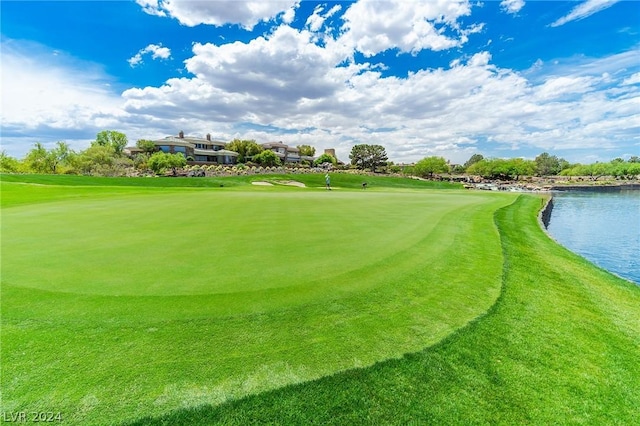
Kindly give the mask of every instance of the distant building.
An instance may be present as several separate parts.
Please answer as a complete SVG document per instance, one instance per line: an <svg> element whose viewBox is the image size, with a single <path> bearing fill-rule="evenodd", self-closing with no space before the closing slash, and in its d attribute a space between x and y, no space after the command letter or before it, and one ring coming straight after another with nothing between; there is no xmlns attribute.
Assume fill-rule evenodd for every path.
<svg viewBox="0 0 640 426"><path fill-rule="evenodd" d="M239 156L237 152L224 149L226 142L218 140L212 140L211 135L207 134L205 138L189 136L185 136L183 130L176 136L168 136L164 138L152 141L155 145L157 150L172 154L180 153L186 157L188 164L192 164L207 165L212 164L231 165L236 163ZM298 164L302 161L307 161L313 164L314 157L301 155L298 148L289 146L281 142L269 142L261 145L263 149L274 151L283 163L294 164ZM143 151L136 147L127 147L124 151L130 155L134 155Z"/></svg>
<svg viewBox="0 0 640 426"><path fill-rule="evenodd" d="M168 136L162 139L152 141L156 146L158 151L162 151L170 154L180 153L186 157L189 164L235 164L237 161L238 153L224 149L226 143L223 141L212 140L210 133L204 138L185 136L181 130L177 136ZM132 155L141 151L137 148L127 148L128 152Z"/></svg>
<svg viewBox="0 0 640 426"><path fill-rule="evenodd" d="M281 142L269 142L261 145L265 150L270 150L276 153L283 163L299 163L304 160L306 161L313 162L315 158L308 156L301 156L298 148L289 146Z"/></svg>
<svg viewBox="0 0 640 426"><path fill-rule="evenodd" d="M337 156L335 151L336 150L332 148L330 149L326 149L324 150L324 154L326 154L330 155L336 159L338 165L344 165L344 162L340 161Z"/></svg>

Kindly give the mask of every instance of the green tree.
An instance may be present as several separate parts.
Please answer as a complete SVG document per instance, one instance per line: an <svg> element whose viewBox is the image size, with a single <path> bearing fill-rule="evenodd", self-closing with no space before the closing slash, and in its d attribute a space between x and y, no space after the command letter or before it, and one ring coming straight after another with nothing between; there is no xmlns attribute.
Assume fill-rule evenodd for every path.
<svg viewBox="0 0 640 426"><path fill-rule="evenodd" d="M515 158L513 159L483 159L473 164L467 169L467 173L472 174L479 175L486 178L508 180L518 180L521 176L532 175L535 171L535 162L530 160L526 160L519 158Z"/></svg>
<svg viewBox="0 0 640 426"><path fill-rule="evenodd" d="M456 165L451 166L451 173L456 174L464 174L466 170L464 166L465 165L458 164L454 164Z"/></svg>
<svg viewBox="0 0 640 426"><path fill-rule="evenodd" d="M536 174L539 176L550 176L559 174L562 169L560 162L557 156L551 155L547 152L543 152L535 158L536 170Z"/></svg>
<svg viewBox="0 0 640 426"><path fill-rule="evenodd" d="M369 163L371 170L375 173L377 167L381 167L386 165L388 158L386 151L384 147L380 145L369 145Z"/></svg>
<svg viewBox="0 0 640 426"><path fill-rule="evenodd" d="M377 168L380 167L385 166L388 159L386 151L384 147L380 145L357 144L353 147L350 154L351 164L356 165L359 169L364 169L368 168L375 173Z"/></svg>
<svg viewBox="0 0 640 426"><path fill-rule="evenodd" d="M390 171L392 173L400 173L403 171L401 166L394 164L389 164L388 167L388 171Z"/></svg>
<svg viewBox="0 0 640 426"><path fill-rule="evenodd" d="M52 173L59 173L59 166L69 165L72 161L72 158L76 155L74 151L70 149L69 145L65 142L61 141L58 141L53 149L50 150Z"/></svg>
<svg viewBox="0 0 640 426"><path fill-rule="evenodd" d="M55 173L58 162L55 155L52 151L49 151L38 141L31 150L27 154L25 158L25 163L30 171L37 173Z"/></svg>
<svg viewBox="0 0 640 426"><path fill-rule="evenodd" d="M507 161L507 176L511 179L518 180L522 176L534 176L536 169L536 163L533 161L520 158L514 158Z"/></svg>
<svg viewBox="0 0 640 426"><path fill-rule="evenodd" d="M277 154L271 150L265 150L260 153L254 156L252 160L257 163L263 166L268 167L278 166L281 165L281 161Z"/></svg>
<svg viewBox="0 0 640 426"><path fill-rule="evenodd" d="M599 178L608 174L609 168L606 164L598 162L587 165L583 170L585 175L591 177L591 179L595 181Z"/></svg>
<svg viewBox="0 0 640 426"><path fill-rule="evenodd" d="M153 141L149 140L141 139L136 142L136 146L140 149L141 149L143 153L150 154L154 153L158 149L156 145Z"/></svg>
<svg viewBox="0 0 640 426"><path fill-rule="evenodd" d="M157 174L164 173L168 168L172 169L173 174L176 175L177 173L177 168L186 166L186 158L180 153L171 154L160 151L150 156L147 162L147 166L153 171Z"/></svg>
<svg viewBox="0 0 640 426"><path fill-rule="evenodd" d="M94 144L79 154L75 162L76 167L83 173L92 175L99 174L105 174L110 175L116 163L114 149L110 146L106 146L95 144Z"/></svg>
<svg viewBox="0 0 640 426"><path fill-rule="evenodd" d="M562 176L579 176L579 169L583 166L580 164L574 164L562 170L560 174Z"/></svg>
<svg viewBox="0 0 640 426"><path fill-rule="evenodd" d="M427 176L431 179L435 173L444 173L449 171L449 166L446 160L442 157L434 156L426 157L416 163L414 167L414 174L421 176Z"/></svg>
<svg viewBox="0 0 640 426"><path fill-rule="evenodd" d="M307 156L312 157L314 156L316 151L315 147L313 147L309 145L298 145L297 147L301 156Z"/></svg>
<svg viewBox="0 0 640 426"><path fill-rule="evenodd" d="M366 144L358 144L353 146L349 157L351 160L351 164L356 166L361 169L366 169L368 162L368 152Z"/></svg>
<svg viewBox="0 0 640 426"><path fill-rule="evenodd" d="M566 176L587 176L595 181L604 176L613 176L623 178L632 179L640 174L640 163L634 162L624 161L618 158L606 163L598 162L590 164L576 164L562 170L561 175Z"/></svg>
<svg viewBox="0 0 640 426"><path fill-rule="evenodd" d="M166 154L169 158L168 162L169 166L172 169L174 176L177 172L177 168L183 167L186 166L187 162L185 156L180 153L177 153L173 154Z"/></svg>
<svg viewBox="0 0 640 426"><path fill-rule="evenodd" d="M15 173L20 171L21 165L19 161L15 158L7 155L4 150L0 152L0 172L7 173Z"/></svg>
<svg viewBox="0 0 640 426"><path fill-rule="evenodd" d="M632 162L631 164L630 162L626 170L627 176L627 178L632 179L637 178L640 174L640 162Z"/></svg>
<svg viewBox="0 0 640 426"><path fill-rule="evenodd" d="M146 163L149 168L157 174L163 173L169 166L168 158L167 157L167 153L159 151L150 156Z"/></svg>
<svg viewBox="0 0 640 426"><path fill-rule="evenodd" d="M630 175L630 171L634 164L625 161L621 159L614 159L610 164L608 174L614 176L618 178L628 178Z"/></svg>
<svg viewBox="0 0 640 426"><path fill-rule="evenodd" d="M330 163L335 166L337 162L336 158L326 153L324 153L318 157L314 162L314 165L320 165L326 163Z"/></svg>
<svg viewBox="0 0 640 426"><path fill-rule="evenodd" d="M134 155L132 159L134 167L139 170L145 170L149 168L147 164L148 161L151 155L147 153L143 152L135 155Z"/></svg>
<svg viewBox="0 0 640 426"><path fill-rule="evenodd" d="M126 135L120 132L115 131L111 130L105 130L98 133L94 142L94 144L101 146L109 146L113 148L115 155L121 155L128 142Z"/></svg>
<svg viewBox="0 0 640 426"><path fill-rule="evenodd" d="M560 172L570 167L571 167L571 165L567 160L563 158L559 158Z"/></svg>
<svg viewBox="0 0 640 426"><path fill-rule="evenodd" d="M263 148L253 140L245 140L235 139L225 145L225 149L236 152L239 154L237 161L243 163L247 161L256 155L262 152Z"/></svg>
<svg viewBox="0 0 640 426"><path fill-rule="evenodd" d="M472 165L484 159L483 155L479 154L473 154L464 164L463 166L466 171L471 165Z"/></svg>
<svg viewBox="0 0 640 426"><path fill-rule="evenodd" d="M492 161L484 158L468 166L466 170L468 174L481 176L484 177L491 177L493 170L493 166Z"/></svg>

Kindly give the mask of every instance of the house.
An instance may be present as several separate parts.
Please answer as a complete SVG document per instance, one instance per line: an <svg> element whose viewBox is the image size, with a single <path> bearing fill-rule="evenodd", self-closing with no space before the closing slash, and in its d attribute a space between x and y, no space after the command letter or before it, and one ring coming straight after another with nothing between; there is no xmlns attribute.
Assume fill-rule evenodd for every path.
<svg viewBox="0 0 640 426"><path fill-rule="evenodd" d="M164 138L152 141L155 145L157 150L172 154L180 153L186 157L188 164L195 165L209 165L213 164L228 165L236 164L239 156L239 153L225 149L226 142L212 139L210 133L204 138L189 136L185 136L181 130L177 136L168 136ZM302 161L307 161L313 163L314 157L301 155L298 148L289 146L281 142L269 142L261 145L263 149L273 150L283 163L294 164L298 164ZM143 151L140 148L134 147L128 147L124 150L132 156Z"/></svg>
<svg viewBox="0 0 640 426"><path fill-rule="evenodd" d="M291 147L281 142L269 142L261 145L265 150L270 150L276 153L283 163L292 163L294 164L299 163L304 160L311 163L314 161L314 157L300 155L299 149L295 147Z"/></svg>
<svg viewBox="0 0 640 426"><path fill-rule="evenodd" d="M222 141L212 140L210 133L204 138L185 136L181 130L177 136L170 136L157 140L152 141L160 151L173 154L181 152L187 159L189 164L199 164L203 165L210 164L235 164L239 155L238 153L224 149L226 143Z"/></svg>

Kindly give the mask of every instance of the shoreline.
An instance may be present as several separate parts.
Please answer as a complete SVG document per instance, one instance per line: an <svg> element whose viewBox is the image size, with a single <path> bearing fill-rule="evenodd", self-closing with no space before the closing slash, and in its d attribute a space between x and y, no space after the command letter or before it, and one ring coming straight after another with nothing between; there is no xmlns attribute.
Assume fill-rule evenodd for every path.
<svg viewBox="0 0 640 426"><path fill-rule="evenodd" d="M464 185L465 189L476 190L502 191L517 192L537 192L548 193L556 191L559 192L580 191L589 192L610 192L633 191L640 190L640 183L632 182L634 183L580 184L566 184L560 185L554 184L532 183L533 182L522 183L514 181L503 181L493 182L489 181L487 182L468 183Z"/></svg>
<svg viewBox="0 0 640 426"><path fill-rule="evenodd" d="M539 221L541 224L544 230L553 240L557 242L548 232L548 226L550 221L553 208L553 196L550 196L543 207L540 211L538 217Z"/></svg>
<svg viewBox="0 0 640 426"><path fill-rule="evenodd" d="M566 246L559 241L549 232L548 227L554 207L554 198L551 194L544 205L539 212L538 219L541 228L548 237L557 244L572 252L576 255L581 257L596 267L605 271L621 279L640 287L640 282L637 282L630 278L626 277L597 264L592 260ZM618 192L624 189L603 190L602 192ZM640 190L640 184L631 184L636 187L630 190ZM589 192L599 192L595 190L585 190ZM576 191L580 191L578 188Z"/></svg>

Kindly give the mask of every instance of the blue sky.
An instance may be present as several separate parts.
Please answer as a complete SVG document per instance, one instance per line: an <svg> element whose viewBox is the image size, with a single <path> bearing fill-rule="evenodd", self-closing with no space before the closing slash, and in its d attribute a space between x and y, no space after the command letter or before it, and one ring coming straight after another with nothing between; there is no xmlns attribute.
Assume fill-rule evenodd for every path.
<svg viewBox="0 0 640 426"><path fill-rule="evenodd" d="M315 146L318 151L335 147L339 158L346 161L354 143L383 144L393 162L411 162L435 154L460 164L477 152L489 157L534 157L545 150L573 162L603 161L640 154L640 2L607 0L566 1L462 1L361 0L349 2L279 1L221 1L140 0L134 1L1 1L2 151L20 158L38 141L50 147L62 139L78 150L86 148L99 131L109 129L125 132L133 146L137 139L154 139L179 133L230 140L235 137Z"/></svg>

